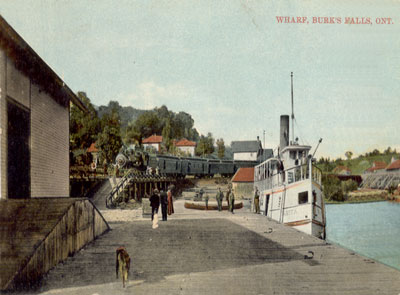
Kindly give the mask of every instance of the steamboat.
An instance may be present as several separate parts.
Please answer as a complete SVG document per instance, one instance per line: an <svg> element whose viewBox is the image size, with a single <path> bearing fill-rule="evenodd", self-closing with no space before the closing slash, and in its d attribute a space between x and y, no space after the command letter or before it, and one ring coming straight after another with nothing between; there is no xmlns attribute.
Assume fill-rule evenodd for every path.
<svg viewBox="0 0 400 295"><path fill-rule="evenodd" d="M294 140L293 123L294 119L293 104L293 72L291 78L292 114L292 141L289 140L289 115L282 115L280 119L280 145L275 156L255 166L254 181L254 190L258 189L260 205L260 213L275 221L295 228L308 234L324 239L326 238L326 232L325 230L326 222L321 180L322 176L320 169L315 166L313 157L315 152L322 140L320 140L313 154L310 153L311 146L298 144L298 139Z"/></svg>

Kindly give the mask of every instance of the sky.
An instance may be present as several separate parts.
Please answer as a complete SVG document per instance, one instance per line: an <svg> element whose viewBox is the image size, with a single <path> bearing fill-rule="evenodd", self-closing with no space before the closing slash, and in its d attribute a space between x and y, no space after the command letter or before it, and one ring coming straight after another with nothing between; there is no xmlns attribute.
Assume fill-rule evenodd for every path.
<svg viewBox="0 0 400 295"><path fill-rule="evenodd" d="M280 115L291 113L291 84L290 73L293 72L294 106L295 121L294 132L300 143L316 147L319 138L323 138L315 157L344 158L344 152L351 150L356 156L377 148L383 150L389 146L400 151L400 1L363 1L265 0L139 1L118 1L98 0L94 1L36 0L0 0L0 14L65 82L74 92L85 91L94 105L106 105L111 100L116 100L122 105L146 110L165 105L174 112L184 111L192 115L197 129L201 134L213 133L214 138L223 138L226 144L236 140L255 140L258 135L267 148L276 148L279 143ZM278 16L307 17L305 23L278 23ZM318 20L332 23L313 23L313 16ZM351 23L345 23L347 17Z"/></svg>

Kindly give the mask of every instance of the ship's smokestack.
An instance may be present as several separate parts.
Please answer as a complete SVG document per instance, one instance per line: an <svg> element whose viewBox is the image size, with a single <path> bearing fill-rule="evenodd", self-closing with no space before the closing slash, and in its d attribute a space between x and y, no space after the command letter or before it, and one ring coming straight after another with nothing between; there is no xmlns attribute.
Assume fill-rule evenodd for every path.
<svg viewBox="0 0 400 295"><path fill-rule="evenodd" d="M281 150L287 146L289 145L289 115L281 115L280 120L280 150Z"/></svg>

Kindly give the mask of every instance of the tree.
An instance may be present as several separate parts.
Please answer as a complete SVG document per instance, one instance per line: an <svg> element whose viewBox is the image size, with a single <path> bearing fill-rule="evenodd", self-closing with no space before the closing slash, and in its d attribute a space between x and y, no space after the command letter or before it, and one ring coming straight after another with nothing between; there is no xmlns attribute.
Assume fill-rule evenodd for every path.
<svg viewBox="0 0 400 295"><path fill-rule="evenodd" d="M225 153L225 146L224 141L221 137L220 139L217 139L216 145L217 143L218 158L222 159L223 157L224 159Z"/></svg>
<svg viewBox="0 0 400 295"><path fill-rule="evenodd" d="M375 156L380 155L380 151L378 149L374 149L370 154L370 156Z"/></svg>
<svg viewBox="0 0 400 295"><path fill-rule="evenodd" d="M348 151L345 153L345 155L348 161L350 161L352 157L353 153L354 152Z"/></svg>
<svg viewBox="0 0 400 295"><path fill-rule="evenodd" d="M98 140L96 145L101 151L102 159L106 159L108 163L113 163L119 151L122 146L122 140L120 132L120 119L118 109L114 107L111 112L111 114L105 114L101 121L102 131L99 135Z"/></svg>
<svg viewBox="0 0 400 295"><path fill-rule="evenodd" d="M339 202L345 201L345 195L343 192L340 180L336 177L332 176L326 176L322 179L323 183L324 191L325 198L332 201L341 201Z"/></svg>
<svg viewBox="0 0 400 295"><path fill-rule="evenodd" d="M101 129L100 126L100 122L96 111L90 100L87 96L85 92L78 92L77 95L89 111L88 113L82 112L76 105L72 105L70 109L70 146L71 150L81 149L85 149L89 147L92 143L96 142L97 136Z"/></svg>
<svg viewBox="0 0 400 295"><path fill-rule="evenodd" d="M133 144L137 144L139 143L141 139L141 135L136 131L133 124L131 123L130 123L125 130L123 138L124 143L128 145Z"/></svg>
<svg viewBox="0 0 400 295"><path fill-rule="evenodd" d="M171 127L170 120L168 119L162 131L163 142L165 147L166 147L167 151L170 150L172 144L171 137Z"/></svg>
<svg viewBox="0 0 400 295"><path fill-rule="evenodd" d="M208 133L207 136L201 135L200 139L195 151L196 155L201 156L207 156L213 153L214 151L214 138L213 138L211 133Z"/></svg>
<svg viewBox="0 0 400 295"><path fill-rule="evenodd" d="M141 140L154 134L161 134L163 128L160 120L156 113L153 111L146 111L145 113L141 114L135 122L133 128L135 132L139 135L139 142L141 145Z"/></svg>
<svg viewBox="0 0 400 295"><path fill-rule="evenodd" d="M317 163L318 167L324 172L328 172L332 171L335 167L335 162L331 161L329 157L327 158L325 158L321 157Z"/></svg>
<svg viewBox="0 0 400 295"><path fill-rule="evenodd" d="M393 153L390 146L384 151L385 156L386 155L389 155Z"/></svg>

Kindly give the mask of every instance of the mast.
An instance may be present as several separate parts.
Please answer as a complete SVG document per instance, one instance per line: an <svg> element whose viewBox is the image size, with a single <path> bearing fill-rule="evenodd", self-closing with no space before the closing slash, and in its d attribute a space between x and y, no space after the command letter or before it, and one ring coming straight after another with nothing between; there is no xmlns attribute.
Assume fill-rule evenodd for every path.
<svg viewBox="0 0 400 295"><path fill-rule="evenodd" d="M292 122L292 143L294 143L294 110L293 93L293 72L291 72L291 102L292 112L291 116Z"/></svg>

